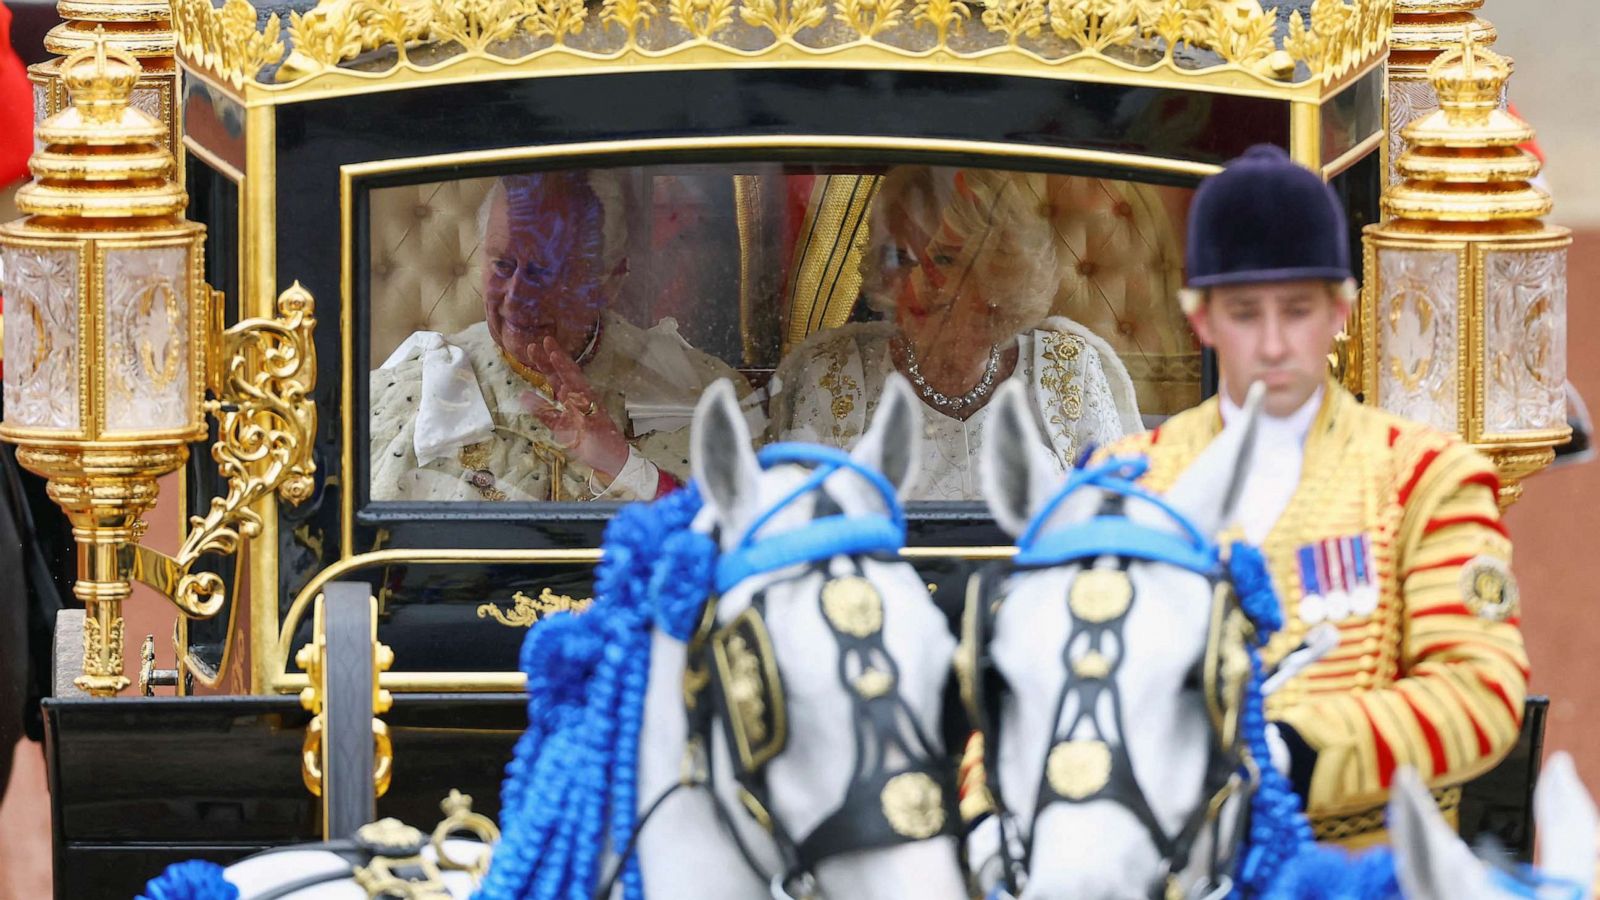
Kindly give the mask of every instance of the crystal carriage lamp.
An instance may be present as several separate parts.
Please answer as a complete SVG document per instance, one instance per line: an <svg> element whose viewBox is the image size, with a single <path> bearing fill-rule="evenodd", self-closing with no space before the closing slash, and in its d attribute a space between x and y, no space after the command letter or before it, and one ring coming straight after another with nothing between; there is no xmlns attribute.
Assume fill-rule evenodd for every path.
<svg viewBox="0 0 1600 900"><path fill-rule="evenodd" d="M1548 465L1571 432L1566 420L1566 274L1570 232L1540 221L1552 208L1551 196L1531 183L1541 169L1538 159L1518 146L1534 137L1530 126L1501 109L1501 98L1511 73L1507 60L1478 46L1470 29L1462 46L1439 58L1428 71L1441 108L1403 129L1407 149L1397 163L1399 179L1382 197L1387 221L1367 228L1364 240L1366 277L1362 314L1366 352L1363 385L1368 401L1463 437L1495 461L1503 483L1499 499L1507 507L1521 495L1521 481Z"/></svg>
<svg viewBox="0 0 1600 900"><path fill-rule="evenodd" d="M48 480L48 495L67 513L79 549L75 595L86 604L83 671L75 683L93 695L110 696L124 689L121 604L131 594L131 577L148 582L192 617L215 615L223 600L220 578L189 569L207 551L230 552L259 525L248 505L273 489L291 503L310 493L310 438L316 415L305 395L313 377L311 297L296 285L279 298L280 319L248 320L222 333L216 295L202 280L203 226L183 219L187 196L174 181L175 162L162 143L165 126L128 103L141 71L136 58L108 46L102 34L60 67L72 105L39 125L30 167L35 179L15 196L24 218L0 226L0 290L4 295L4 416L0 438L17 445L19 463ZM207 412L219 413L221 439L212 452L230 483L227 497L214 499L208 516L194 518L176 559L137 544L144 531L143 515L156 502L158 478L186 462L189 444L208 436Z"/></svg>

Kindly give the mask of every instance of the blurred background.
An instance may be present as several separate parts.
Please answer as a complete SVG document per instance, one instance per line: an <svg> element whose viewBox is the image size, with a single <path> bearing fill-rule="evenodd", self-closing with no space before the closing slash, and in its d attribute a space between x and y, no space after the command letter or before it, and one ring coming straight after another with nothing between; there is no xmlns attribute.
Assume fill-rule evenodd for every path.
<svg viewBox="0 0 1600 900"><path fill-rule="evenodd" d="M1510 94L1520 113L1537 128L1547 163L1545 176L1558 204L1550 220L1576 230L1569 280L1569 360L1571 381L1586 400L1600 404L1600 310L1589 301L1600 292L1600 166L1592 161L1600 146L1600 67L1590 38L1600 34L1600 3L1595 0L1489 0L1481 14L1499 27L1498 49L1518 62ZM1600 613L1588 607L1600 599L1596 571L1587 567L1600 549L1600 466L1567 463L1530 480L1524 498L1508 514L1524 604L1523 621L1534 669L1533 689L1553 699L1546 746L1572 751L1592 792L1600 789L1600 678L1590 664L1598 653L1593 639L1600 633ZM0 810L0 900L33 900L50 894L50 830L48 797L40 745L25 741L16 746L10 785ZM158 647L167 646L174 622L170 605L138 585L127 609L130 676L136 677L138 644L146 634L157 635ZM42 35L58 22L53 2L3 0L13 16L11 45L24 64L43 60ZM177 516L170 504L151 515L151 543L170 552L176 550ZM0 222L16 217L9 199L14 185L0 185ZM163 498L173 497L178 485L170 480L162 488ZM0 134L0 148L17 137Z"/></svg>

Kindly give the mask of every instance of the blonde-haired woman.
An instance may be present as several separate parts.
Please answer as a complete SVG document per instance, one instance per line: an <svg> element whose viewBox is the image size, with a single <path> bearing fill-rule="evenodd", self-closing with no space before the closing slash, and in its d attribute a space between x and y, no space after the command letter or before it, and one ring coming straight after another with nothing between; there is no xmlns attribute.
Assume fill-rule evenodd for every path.
<svg viewBox="0 0 1600 900"><path fill-rule="evenodd" d="M1007 377L1025 382L1046 426L1054 456L1065 469L1088 447L1142 429L1131 381L1119 358L1103 341L1072 320L1047 315L1057 288L1056 244L1046 212L1044 176L1023 173L914 166L891 169L882 182L871 213L868 249L863 258L863 296L886 317L883 321L851 324L814 335L786 356L774 379L771 428L775 439L816 441L846 448L862 433L890 372L899 371L911 381L926 408L923 470L915 498L930 500L977 499L980 489L974 466L984 435L989 400Z"/></svg>

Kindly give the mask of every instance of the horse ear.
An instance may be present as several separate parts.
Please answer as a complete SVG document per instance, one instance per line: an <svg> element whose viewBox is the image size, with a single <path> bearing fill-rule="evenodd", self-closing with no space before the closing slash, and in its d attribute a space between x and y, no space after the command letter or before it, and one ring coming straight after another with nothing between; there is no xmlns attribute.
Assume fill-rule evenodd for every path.
<svg viewBox="0 0 1600 900"><path fill-rule="evenodd" d="M897 373L892 373L886 380L875 414L868 428L851 452L856 461L883 473L903 499L919 473L922 437L920 406L906 380Z"/></svg>
<svg viewBox="0 0 1600 900"><path fill-rule="evenodd" d="M1540 868L1546 874L1578 884L1591 886L1595 877L1596 859L1597 814L1595 803L1579 778L1571 756L1564 752L1556 752L1546 763L1535 790L1534 807L1540 844Z"/></svg>
<svg viewBox="0 0 1600 900"><path fill-rule="evenodd" d="M995 409L980 452L980 478L987 504L997 523L1010 535L1017 536L1025 530L1038 504L1043 502L1060 473L1047 449L1045 434L1033 411L1022 384L1009 379L1000 389L994 401Z"/></svg>
<svg viewBox="0 0 1600 900"><path fill-rule="evenodd" d="M1181 511L1204 533L1215 534L1233 523L1249 469L1266 389L1258 382L1251 386L1240 416L1228 425L1194 461L1166 494L1167 501Z"/></svg>
<svg viewBox="0 0 1600 900"><path fill-rule="evenodd" d="M1485 888L1488 876L1486 869L1442 818L1432 797L1415 770L1408 766L1395 773L1387 814L1387 821L1394 850L1396 873L1404 896L1410 900L1464 900L1491 895Z"/></svg>
<svg viewBox="0 0 1600 900"><path fill-rule="evenodd" d="M718 521L725 524L736 521L742 507L756 500L756 486L760 476L760 466L751 447L751 435L731 382L720 378L706 390L697 404L691 426L691 469L708 502L715 508Z"/></svg>

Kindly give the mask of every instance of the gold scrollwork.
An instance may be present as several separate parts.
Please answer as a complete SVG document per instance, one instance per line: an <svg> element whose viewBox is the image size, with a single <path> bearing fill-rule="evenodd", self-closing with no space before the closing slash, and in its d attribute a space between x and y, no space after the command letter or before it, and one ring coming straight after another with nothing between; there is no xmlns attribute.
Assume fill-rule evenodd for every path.
<svg viewBox="0 0 1600 900"><path fill-rule="evenodd" d="M226 369L215 386L221 399L208 401L205 408L219 419L219 438L211 453L228 485L227 496L213 498L206 516L191 516L189 533L173 562L179 573L172 600L188 615L201 618L215 615L224 599L222 579L213 573L188 571L203 553L235 554L242 539L259 535L262 521L251 505L274 490L284 502L297 505L310 497L314 488L316 408L309 395L315 385L317 365L313 337L315 321L313 296L297 282L278 297L278 319L246 319L223 333Z"/></svg>
<svg viewBox="0 0 1600 900"><path fill-rule="evenodd" d="M742 61L773 51L848 54L860 47L919 58L930 52L913 33L927 28L935 34L931 52L963 60L1017 53L1025 64L1047 68L1109 62L1132 73L1163 72L1182 76L1241 72L1269 85L1304 82L1330 84L1378 57L1387 43L1395 0L1314 0L1308 10L1294 12L1280 41L1277 10L1263 7L1261 0L914 0L603 0L598 11L601 33L592 46L572 47L566 38L583 31L586 11L582 0L321 0L313 10L289 15L293 51L275 76L278 83L294 83L325 73L366 52L393 46L393 69L423 69L407 57L407 45L424 41L444 51L445 58L428 69L475 57L513 64L551 54L599 54L620 59L635 53L656 60L683 51L721 50ZM246 0L230 0L218 9L208 0L174 0L173 23L181 55L238 86L257 79L263 69L279 61L285 51L275 14L257 35L254 10ZM982 29L1004 40L1004 47L986 47L983 40L951 42L972 20L975 5ZM516 56L495 56L489 49L523 34L551 38ZM771 33L761 45L752 47L747 34L729 31L736 21ZM1196 62L1191 55L1174 53L1180 45L1211 51L1219 62ZM676 28L657 28L663 17Z"/></svg>
<svg viewBox="0 0 1600 900"><path fill-rule="evenodd" d="M547 587L542 589L537 597L530 597L522 591L517 591L512 597L514 604L510 610L503 610L494 603L485 603L477 607L476 613L479 618L491 617L502 625L525 628L554 613L569 611L576 613L586 611L594 603L592 598L575 598L557 593Z"/></svg>

